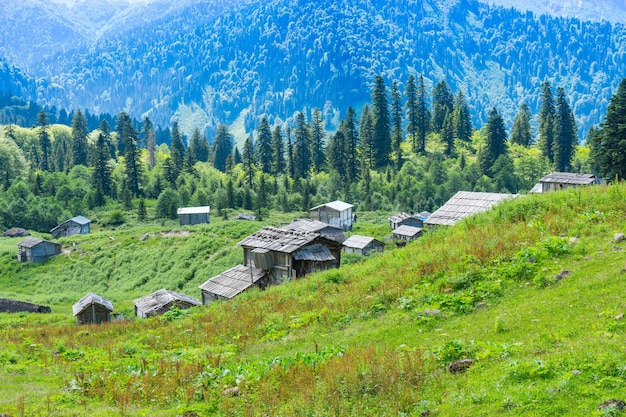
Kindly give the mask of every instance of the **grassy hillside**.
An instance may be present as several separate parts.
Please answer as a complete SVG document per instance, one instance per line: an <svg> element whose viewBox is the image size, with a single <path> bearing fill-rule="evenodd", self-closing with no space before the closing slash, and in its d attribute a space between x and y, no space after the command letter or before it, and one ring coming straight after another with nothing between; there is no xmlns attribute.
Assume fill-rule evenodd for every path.
<svg viewBox="0 0 626 417"><path fill-rule="evenodd" d="M613 243L613 233L626 231L626 185L618 185L519 198L451 228L437 230L402 249L267 290L249 292L234 300L187 311L174 311L161 318L118 322L97 326L74 326L68 317L73 297L89 290L112 292L111 298L129 309L132 296L173 283L192 294L204 273L221 260L241 255L226 248L259 224L217 222L187 236L162 236L156 226L124 230L83 237L70 254L37 266L17 265L6 241L0 242L2 295L32 290L34 300L53 304L53 315L0 315L0 412L16 416L58 415L197 416L215 415L332 416L495 416L499 415L558 416L618 415L617 410L595 410L604 400L626 397L623 387L626 376L624 278L626 267L625 243ZM446 369L451 361L466 358L475 361L465 373L453 374ZM164 268L166 261L175 256L187 256L187 267ZM132 267L129 258L137 259L140 265ZM124 270L133 281L124 281ZM372 223L371 231L383 228Z"/></svg>

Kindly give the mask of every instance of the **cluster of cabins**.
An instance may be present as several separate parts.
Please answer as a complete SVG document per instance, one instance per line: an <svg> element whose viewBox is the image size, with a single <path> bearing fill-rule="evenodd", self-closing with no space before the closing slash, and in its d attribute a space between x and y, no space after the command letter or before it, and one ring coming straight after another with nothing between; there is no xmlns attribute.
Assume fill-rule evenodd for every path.
<svg viewBox="0 0 626 417"><path fill-rule="evenodd" d="M309 219L298 219L282 227L264 227L238 243L243 250L242 263L209 279L199 286L202 301L190 296L163 289L134 301L136 317L144 318L162 314L174 306L182 309L210 303L216 300L229 300L251 287L263 288L298 278L313 272L340 267L341 253L368 255L383 251L384 243L374 238L353 234L346 239L345 232L351 230L355 217L352 204L336 201L311 208L309 212ZM425 227L452 226L466 217L485 211L504 200L518 197L510 194L459 191L441 207L433 213L423 212L415 214L399 213L389 218L393 241L400 247L421 236ZM98 323L110 321L113 308L112 302L90 292L72 307L78 323ZM18 260L39 262L61 252L61 244L37 238L29 237L19 243ZM541 192L599 183L594 175L553 173L543 178L532 192ZM210 207L196 207L178 209L180 225L207 224L210 220ZM50 232L56 237L89 233L89 220L79 216L59 225Z"/></svg>

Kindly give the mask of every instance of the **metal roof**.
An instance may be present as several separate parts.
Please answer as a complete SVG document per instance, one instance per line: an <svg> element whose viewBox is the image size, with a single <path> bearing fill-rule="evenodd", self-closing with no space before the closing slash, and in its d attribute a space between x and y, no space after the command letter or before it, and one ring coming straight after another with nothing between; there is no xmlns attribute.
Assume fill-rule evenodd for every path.
<svg viewBox="0 0 626 417"><path fill-rule="evenodd" d="M216 276L211 278L198 287L202 290L228 299L231 299L253 285L265 276L265 272L261 269L242 265L238 265Z"/></svg>
<svg viewBox="0 0 626 417"><path fill-rule="evenodd" d="M70 221L71 221L81 225L85 225L90 223L92 222L88 219L82 216L77 216L75 217L74 217L63 223L66 223Z"/></svg>
<svg viewBox="0 0 626 417"><path fill-rule="evenodd" d="M402 225L393 230L393 234L396 235L406 236L409 237L413 237L422 232L422 228L411 226L406 225Z"/></svg>
<svg viewBox="0 0 626 417"><path fill-rule="evenodd" d="M294 260L314 261L319 262L332 261L336 259L327 247L321 244L315 244L301 249L294 254Z"/></svg>
<svg viewBox="0 0 626 417"><path fill-rule="evenodd" d="M178 208L177 213L178 215L185 214L206 214L210 213L210 206L200 206L198 207L186 207Z"/></svg>
<svg viewBox="0 0 626 417"><path fill-rule="evenodd" d="M18 245L19 247L32 248L43 242L46 242L52 244L57 245L61 245L55 242L47 241L43 239L34 237L28 237L19 242Z"/></svg>
<svg viewBox="0 0 626 417"><path fill-rule="evenodd" d="M552 172L544 177L539 181L542 183L556 183L578 185L589 185L593 184L597 182L595 175L591 174L565 173L566 172Z"/></svg>
<svg viewBox="0 0 626 417"><path fill-rule="evenodd" d="M89 292L76 303L72 307L74 316L79 314L92 304L96 304L105 307L108 311L113 311L113 306L112 302L98 295Z"/></svg>
<svg viewBox="0 0 626 417"><path fill-rule="evenodd" d="M193 297L171 291L165 289L161 289L147 296L134 300L135 306L146 314L152 311L157 310L175 301L182 301L192 305L201 305L200 301Z"/></svg>
<svg viewBox="0 0 626 417"><path fill-rule="evenodd" d="M373 242L378 242L382 247L383 243L379 241L372 237L357 235L351 235L347 240L343 242L343 246L360 249L364 249Z"/></svg>
<svg viewBox="0 0 626 417"><path fill-rule="evenodd" d="M265 227L241 241L238 244L243 247L259 248L268 249L268 250L290 254L320 237L319 233L280 229L272 227Z"/></svg>
<svg viewBox="0 0 626 417"><path fill-rule="evenodd" d="M441 207L437 210L427 219L425 223L431 225L454 225L464 218L482 212L486 211L501 201L517 197L519 195L513 194L490 193L480 192L459 191Z"/></svg>
<svg viewBox="0 0 626 417"><path fill-rule="evenodd" d="M353 207L353 205L338 200L332 202L319 205L310 209L310 211L313 210L319 209L324 207L332 209L338 211L343 211Z"/></svg>

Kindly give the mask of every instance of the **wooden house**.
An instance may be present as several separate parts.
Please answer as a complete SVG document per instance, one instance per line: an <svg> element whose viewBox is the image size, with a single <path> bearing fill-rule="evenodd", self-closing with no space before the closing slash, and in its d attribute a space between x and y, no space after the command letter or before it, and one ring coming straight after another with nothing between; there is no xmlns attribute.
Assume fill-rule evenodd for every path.
<svg viewBox="0 0 626 417"><path fill-rule="evenodd" d="M82 234L90 234L90 225L91 221L83 216L77 216L73 218L68 220L54 227L50 232L54 238L58 238L75 235Z"/></svg>
<svg viewBox="0 0 626 417"><path fill-rule="evenodd" d="M384 248L384 243L372 237L363 236L357 235L353 235L346 239L343 243L343 248L345 253L355 253L361 255L369 255L372 253L383 252Z"/></svg>
<svg viewBox="0 0 626 417"><path fill-rule="evenodd" d="M147 296L134 300L135 308L135 315L140 318L146 318L161 315L167 312L173 307L180 309L186 309L195 306L201 305L200 301L193 297L171 291L165 289L161 289Z"/></svg>
<svg viewBox="0 0 626 417"><path fill-rule="evenodd" d="M554 191L573 187L594 185L600 183L599 179L594 174L589 174L568 173L562 172L553 172L542 178L537 186L533 187L533 191L541 193L550 191Z"/></svg>
<svg viewBox="0 0 626 417"><path fill-rule="evenodd" d="M73 314L76 318L78 324L99 324L105 322L109 322L111 319L111 313L113 310L113 306L112 302L100 296L90 292L80 299L77 303L72 306Z"/></svg>
<svg viewBox="0 0 626 417"><path fill-rule="evenodd" d="M327 238L341 243L346 239L345 236L344 230L339 227L330 225L330 224L315 220L305 219L295 219L288 225L281 227L283 229L304 232L311 232L318 233Z"/></svg>
<svg viewBox="0 0 626 417"><path fill-rule="evenodd" d="M424 223L429 226L437 226L441 225L450 226L454 225L465 218L481 212L485 212L495 205L505 200L517 197L519 195L511 194L476 192L459 191L441 207L433 213Z"/></svg>
<svg viewBox="0 0 626 417"><path fill-rule="evenodd" d="M61 253L62 246L55 242L47 241L39 238L29 237L18 243L18 250L17 259L21 262L40 262L50 257L58 255Z"/></svg>
<svg viewBox="0 0 626 417"><path fill-rule="evenodd" d="M185 225L189 225L204 224L210 223L210 206L202 206L200 207L187 207L179 208L177 212L179 220L181 226Z"/></svg>
<svg viewBox="0 0 626 417"><path fill-rule="evenodd" d="M340 201L336 201L324 204L314 207L309 210L309 219L323 222L342 229L343 230L347 230L351 229L353 222L353 205Z"/></svg>
<svg viewBox="0 0 626 417"><path fill-rule="evenodd" d="M393 239L399 247L405 244L422 236L423 229L417 227L405 225L401 225L394 229L392 233ZM397 244L400 243L400 245Z"/></svg>
<svg viewBox="0 0 626 417"><path fill-rule="evenodd" d="M202 300L203 304L208 304L216 300L228 300L233 298L249 288L253 286L265 287L265 280L266 274L264 270L250 266L238 265L216 276L211 278L199 286L202 294Z"/></svg>
<svg viewBox="0 0 626 417"><path fill-rule="evenodd" d="M414 227L423 228L424 223L430 215L430 213L425 211L417 214L410 214L405 212L399 213L393 216L389 217L390 226L392 230L393 230L402 225L412 226Z"/></svg>

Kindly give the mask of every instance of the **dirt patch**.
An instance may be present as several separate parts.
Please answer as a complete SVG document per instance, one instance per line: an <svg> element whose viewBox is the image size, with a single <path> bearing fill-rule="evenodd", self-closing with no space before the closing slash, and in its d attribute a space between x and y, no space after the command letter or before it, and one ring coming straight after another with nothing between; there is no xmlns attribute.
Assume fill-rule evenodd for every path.
<svg viewBox="0 0 626 417"><path fill-rule="evenodd" d="M156 233L151 236L155 237L157 236L170 237L187 237L191 235L191 232L182 230L167 230L169 231L164 231Z"/></svg>

